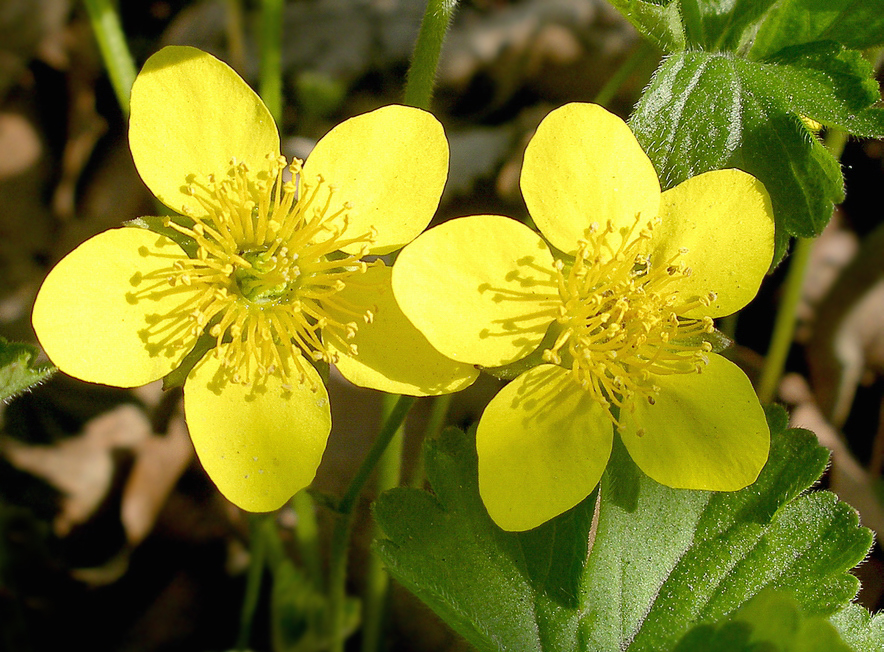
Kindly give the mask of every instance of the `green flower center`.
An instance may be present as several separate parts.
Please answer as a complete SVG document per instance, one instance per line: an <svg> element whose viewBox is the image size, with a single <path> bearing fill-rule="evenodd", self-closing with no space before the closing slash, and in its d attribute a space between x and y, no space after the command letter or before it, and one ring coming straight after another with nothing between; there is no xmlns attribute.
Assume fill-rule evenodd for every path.
<svg viewBox="0 0 884 652"><path fill-rule="evenodd" d="M580 243L573 265L567 269L561 260L556 263L560 304L557 319L560 331L555 343L543 355L545 361L570 367L572 378L606 408L614 421L612 406L628 409L636 397L644 397L652 403L660 388L653 383L655 375L700 373L708 362L707 354L712 348L702 335L714 331L712 318L695 319L684 317L691 310L711 304L714 294L697 298L686 298L678 293L678 279L690 276L691 270L677 261L684 250L668 261L652 261L646 253L655 223L649 222L636 234L641 219L637 215L635 225L618 233L610 223L603 231L593 224L591 239Z"/></svg>
<svg viewBox="0 0 884 652"><path fill-rule="evenodd" d="M332 338L341 343L354 338L360 321L371 321L372 313L353 306L339 294L369 267L362 259L374 238L374 233L347 234L349 204L335 213L328 209L334 189L320 178L305 179L301 161L295 159L289 166L282 157L270 157L271 173L251 174L246 164L233 162L223 180L211 175L201 182L192 175L184 189L200 204L202 211L182 210L194 223L186 227L168 218L164 225L188 237L195 247L195 255L175 262L167 277L172 287L188 286L190 291L178 310L158 318L153 330L168 333L167 342L185 332L194 337L206 332L216 340L213 355L219 356L230 382L256 385L269 374L304 382L306 359L331 363L337 361L327 344ZM359 249L357 254L343 253L343 249ZM350 342L349 351L355 355L356 347Z"/></svg>
<svg viewBox="0 0 884 652"><path fill-rule="evenodd" d="M300 269L292 257L279 253L272 255L265 251L250 251L241 254L244 259L250 263L250 267L236 267L233 273L233 278L243 297L253 303L263 304L279 302L289 302L295 295L301 279Z"/></svg>

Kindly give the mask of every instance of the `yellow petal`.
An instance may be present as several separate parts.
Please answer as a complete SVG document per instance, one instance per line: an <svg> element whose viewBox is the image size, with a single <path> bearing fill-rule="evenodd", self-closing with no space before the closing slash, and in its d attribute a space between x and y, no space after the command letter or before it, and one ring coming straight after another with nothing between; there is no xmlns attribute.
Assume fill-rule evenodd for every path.
<svg viewBox="0 0 884 652"><path fill-rule="evenodd" d="M270 169L266 155L279 156L279 137L274 121L262 101L230 67L210 55L191 47L171 46L163 49L148 59L135 81L132 90L129 134L130 146L136 167L144 182L159 200L179 213L187 206L198 214L204 213L195 199L180 192L189 175L227 174L232 158L246 163L253 174Z"/></svg>
<svg viewBox="0 0 884 652"><path fill-rule="evenodd" d="M709 363L701 374L657 376L654 382L662 388L653 405L643 400L637 401L634 413L621 411L622 439L634 461L646 474L661 484L675 488L727 491L739 490L755 481L768 457L770 434L763 410L747 377L736 365L716 354L709 354Z"/></svg>
<svg viewBox="0 0 884 652"><path fill-rule="evenodd" d="M484 215L455 219L427 231L401 252L393 269L393 288L397 302L407 317L440 352L457 361L485 366L504 365L526 356L538 346L551 322L555 319L558 300L552 256L541 238L522 224L503 216Z"/></svg>
<svg viewBox="0 0 884 652"><path fill-rule="evenodd" d="M661 223L653 230L652 259L668 261L683 248L689 250L677 258L693 270L688 278L680 279L677 288L685 296L701 296L713 291L717 296L711 306L696 310L688 315L696 317L706 315L717 317L731 314L746 305L755 295L772 261L774 244L774 225L771 201L762 183L747 173L734 169L726 169L698 175L663 193L660 211Z"/></svg>
<svg viewBox="0 0 884 652"><path fill-rule="evenodd" d="M304 364L308 376L303 384L295 380L286 381L277 376L269 376L263 386L257 388L224 382L218 359L210 352L191 374L185 385L185 415L196 452L206 472L226 498L243 509L256 512L272 511L282 506L293 494L312 483L332 426L327 393L319 376L309 364Z"/></svg>
<svg viewBox="0 0 884 652"><path fill-rule="evenodd" d="M480 494L491 518L504 529L516 532L531 529L574 507L591 493L605 469L612 448L613 428L602 407L568 377L568 371L554 365L540 365L523 374L508 385L490 402L481 418L477 431Z"/></svg>
<svg viewBox="0 0 884 652"><path fill-rule="evenodd" d="M343 210L346 203L350 204L347 236L359 237L375 229L377 234L369 253L378 254L390 252L409 242L426 228L435 212L448 174L448 144L441 124L431 114L416 108L392 105L352 118L338 125L319 141L309 156L304 169L305 178L309 183L319 174L326 182L316 203L325 204L328 186L337 187L328 202L328 215ZM359 253L360 244L344 249L350 253Z"/></svg>
<svg viewBox="0 0 884 652"><path fill-rule="evenodd" d="M558 249L573 255L577 248L577 240L588 238L590 225L597 222L603 229L610 220L616 229L633 226L636 212L650 219L657 214L660 197L660 186L655 170L628 127L620 118L594 104L570 103L548 114L541 123L526 150L521 176L521 188L530 213L540 231Z"/></svg>
<svg viewBox="0 0 884 652"><path fill-rule="evenodd" d="M403 314L394 298L391 285L391 268L375 265L358 278L358 285L351 285L331 297L328 308L331 314L340 314L334 307L337 299L348 303L358 312L371 311L374 317L370 324L356 317L358 330L353 339L328 338L329 349L340 356L336 365L341 374L356 385L392 393L419 396L437 395L458 391L472 384L480 373L474 366L457 362L439 353ZM349 345L357 346L357 355L352 355ZM350 316L340 318L347 321L355 319Z"/></svg>
<svg viewBox="0 0 884 652"><path fill-rule="evenodd" d="M174 369L196 341L185 317L158 321L158 316L175 315L178 307L192 297L193 289L186 286L170 287L167 280L173 261L186 258L178 245L166 237L139 228L121 228L107 231L88 240L60 261L46 278L35 301L32 322L40 342L50 359L65 373L86 381L122 387L134 387L159 379Z"/></svg>

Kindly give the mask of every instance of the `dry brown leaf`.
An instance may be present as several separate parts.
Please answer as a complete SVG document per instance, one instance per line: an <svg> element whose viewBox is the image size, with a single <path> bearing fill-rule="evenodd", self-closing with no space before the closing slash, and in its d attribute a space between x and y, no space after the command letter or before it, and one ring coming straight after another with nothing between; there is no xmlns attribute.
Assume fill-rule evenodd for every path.
<svg viewBox="0 0 884 652"><path fill-rule="evenodd" d="M75 526L87 521L105 497L111 485L114 469L112 454L114 450L133 448L151 436L151 426L145 414L134 405L122 405L86 423L83 434L62 441L52 446L30 446L8 437L0 438L0 449L13 465L45 480L62 493L61 508L54 522L55 533L64 537Z"/></svg>
<svg viewBox="0 0 884 652"><path fill-rule="evenodd" d="M183 417L179 416L172 420L165 436L151 436L136 444L136 459L123 491L121 510L121 519L130 545L134 546L140 543L151 531L161 510L180 477L193 459L194 452Z"/></svg>
<svg viewBox="0 0 884 652"><path fill-rule="evenodd" d="M504 106L523 89L528 88L542 96L554 100L588 99L594 96L636 43L638 35L625 19L607 3L596 0L527 0L508 4L486 12L462 12L445 45L440 63L439 77L441 85L463 91L479 79L485 93L492 91L486 105L475 110L491 112Z"/></svg>
<svg viewBox="0 0 884 652"><path fill-rule="evenodd" d="M39 136L30 121L22 115L16 113L4 112L0 114L0 178L14 177L24 172L35 164L42 154L42 146Z"/></svg>
<svg viewBox="0 0 884 652"><path fill-rule="evenodd" d="M813 335L807 349L812 384L822 411L835 427L839 427L844 424L851 408L857 387L869 372L880 373L884 368L884 258L880 255L884 246L884 227L880 227L865 238L856 257L846 266L826 297L818 306Z"/></svg>
<svg viewBox="0 0 884 652"><path fill-rule="evenodd" d="M859 245L857 235L850 229L846 227L840 211L836 210L832 218L818 238L814 241L802 286L801 299L797 310L798 326L796 333L796 340L803 343L811 337L813 323L817 317L817 308L826 296L844 269L856 255Z"/></svg>
<svg viewBox="0 0 884 652"><path fill-rule="evenodd" d="M879 540L884 533L884 510L873 486L873 478L857 461L851 453L837 430L825 417L817 404L804 378L796 374L788 374L781 383L780 394L784 400L795 405L790 416L790 426L808 429L816 434L821 444L832 451L832 467L830 473L830 486L840 499L852 506L859 512L862 524L874 530Z"/></svg>

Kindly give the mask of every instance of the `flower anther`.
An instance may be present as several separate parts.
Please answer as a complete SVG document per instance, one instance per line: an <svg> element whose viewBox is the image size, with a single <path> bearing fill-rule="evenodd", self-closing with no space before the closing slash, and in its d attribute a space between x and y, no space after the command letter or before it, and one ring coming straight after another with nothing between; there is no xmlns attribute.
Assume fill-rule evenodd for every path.
<svg viewBox="0 0 884 652"><path fill-rule="evenodd" d="M569 368L573 380L604 408L614 423L618 423L610 407L631 409L634 398L641 397L651 402L661 389L654 382L654 376L700 372L706 366L712 346L702 336L714 332L713 320L709 316L698 319L685 317L692 311L710 304L714 293L698 297L683 297L677 289L679 280L690 275L690 269L678 261L689 251L682 249L667 260L656 262L646 252L659 219L649 220L642 225L642 216L636 215L634 224L618 231L610 221L603 230L591 224L589 239L579 241L573 264L557 260L554 265L560 303L557 307L555 319L560 330L554 344L543 352L543 361Z"/></svg>
<svg viewBox="0 0 884 652"><path fill-rule="evenodd" d="M170 268L156 270L172 287L183 285L194 289L188 303L160 317L143 331L149 343L160 333L179 333L174 341L165 340L165 346L184 346L183 335L198 336L207 331L216 341L214 352L232 382L244 384L260 383L269 373L276 373L289 382L308 382L306 366L314 362L337 363L338 355L327 346L328 339L354 340L360 323L368 323L372 313L368 308L356 308L337 294L369 269L361 257L375 241L372 230L357 236L346 236L350 208L328 209L333 192L325 192L326 200L316 200L324 183L322 177L306 180L300 159L288 164L284 158L269 155L272 173L265 179L250 179L246 164L231 161L228 173L220 180L210 175L203 181L190 174L184 193L198 201L202 210L198 213L186 205L181 210L194 223L186 226L166 217L164 225L191 240L197 249L194 257L178 258ZM342 248L360 246L358 254L341 254ZM357 355L356 346L350 343L347 350Z"/></svg>

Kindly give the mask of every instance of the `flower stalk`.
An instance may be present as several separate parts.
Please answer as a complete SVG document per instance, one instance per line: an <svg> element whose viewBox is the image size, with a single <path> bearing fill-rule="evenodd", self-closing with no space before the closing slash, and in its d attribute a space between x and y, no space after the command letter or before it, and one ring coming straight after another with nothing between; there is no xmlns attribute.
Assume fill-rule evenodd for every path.
<svg viewBox="0 0 884 652"><path fill-rule="evenodd" d="M332 643L331 652L343 652L345 642L343 637L344 611L348 549L353 519L353 511L365 484L404 421L416 399L410 396L401 396L393 407L369 452L357 471L346 493L338 504L338 517L332 534L331 549L331 565L329 577L330 588L329 597L329 639Z"/></svg>
<svg viewBox="0 0 884 652"><path fill-rule="evenodd" d="M363 623L361 635L362 652L376 652L379 648L382 636L386 600L389 584L389 577L379 557L372 555L367 562L365 583L366 587L363 602ZM376 477L376 491L378 495L399 485L401 481L402 459L404 447L404 428L400 426L378 463ZM399 399L393 395L385 395L383 401L383 415L385 420L394 408ZM374 522L372 539L379 539L383 534L378 525Z"/></svg>
<svg viewBox="0 0 884 652"><path fill-rule="evenodd" d="M797 312L814 242L814 238L796 238L784 287L784 293L776 316L770 345L765 360L758 386L759 401L763 404L769 404L775 399L779 383L784 371L786 362L794 337L797 320ZM836 159L840 159L847 141L847 132L832 128L825 134L825 146Z"/></svg>
<svg viewBox="0 0 884 652"><path fill-rule="evenodd" d="M267 550L267 517L262 515L250 515L249 524L251 544L249 550L250 556L246 579L246 587L241 609L239 633L235 650L248 650L251 636L251 629L260 595ZM273 523L269 523L272 528Z"/></svg>
<svg viewBox="0 0 884 652"><path fill-rule="evenodd" d="M283 104L282 93L282 67L281 46L283 26L283 0L262 0L261 7L260 79L259 94L277 123L281 122Z"/></svg>
<svg viewBox="0 0 884 652"><path fill-rule="evenodd" d="M410 68L407 74L404 102L407 105L427 110L430 105L434 88L440 52L451 21L457 8L458 0L429 0L421 25Z"/></svg>
<svg viewBox="0 0 884 652"><path fill-rule="evenodd" d="M111 0L85 0L86 9L103 59L107 68L111 83L124 116L128 117L130 93L136 74L135 65L128 46L115 5Z"/></svg>

